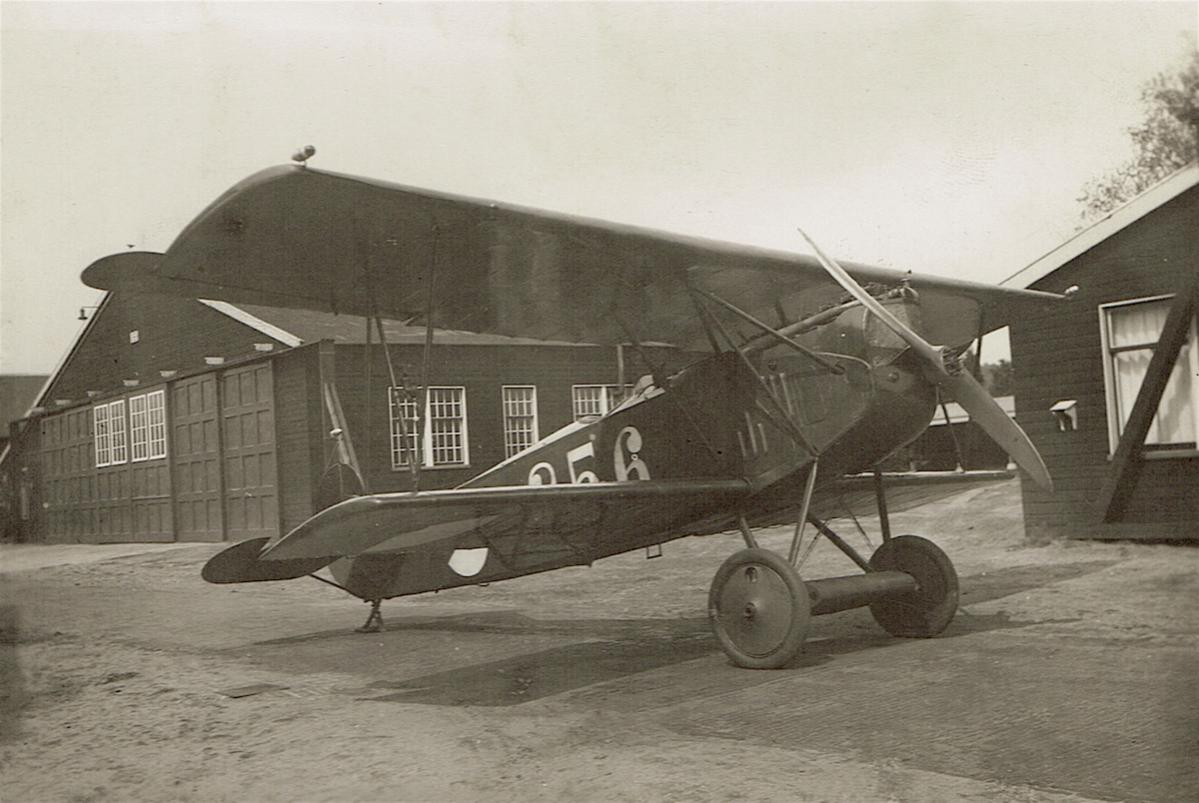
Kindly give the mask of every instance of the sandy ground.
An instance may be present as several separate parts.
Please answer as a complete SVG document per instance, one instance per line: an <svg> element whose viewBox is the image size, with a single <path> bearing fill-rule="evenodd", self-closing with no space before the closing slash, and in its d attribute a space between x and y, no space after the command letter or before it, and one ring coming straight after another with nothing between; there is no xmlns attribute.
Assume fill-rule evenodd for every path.
<svg viewBox="0 0 1199 803"><path fill-rule="evenodd" d="M388 602L383 633L354 634L365 606L315 581L210 587L197 576L213 545L2 548L0 766L4 801L167 800L216 801L691 800L1199 800L1199 549L1181 546L1069 542L1029 545L1022 540L1017 486L1009 482L895 517L897 530L933 536L953 558L963 582L962 610L944 636L929 640L889 639L862 610L817 618L801 658L783 670L756 672L731 668L714 643L704 618L708 582L720 562L740 545L736 537L718 536L666 544L664 558L646 561L640 553L499 584ZM802 571L807 578L851 573L852 564L821 542ZM842 532L865 551L870 547L850 523ZM788 534L777 530L762 539L783 548Z"/></svg>

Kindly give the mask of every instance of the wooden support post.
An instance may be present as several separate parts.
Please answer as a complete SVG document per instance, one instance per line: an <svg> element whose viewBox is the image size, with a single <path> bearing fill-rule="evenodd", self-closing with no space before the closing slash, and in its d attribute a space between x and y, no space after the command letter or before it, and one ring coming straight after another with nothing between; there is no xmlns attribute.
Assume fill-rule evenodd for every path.
<svg viewBox="0 0 1199 803"><path fill-rule="evenodd" d="M1144 379L1126 423L1106 478L1095 504L1101 522L1106 523L1120 520L1132 490L1135 486L1141 465L1140 453L1172 371L1199 307L1199 274L1182 287L1172 303L1160 337L1155 347Z"/></svg>

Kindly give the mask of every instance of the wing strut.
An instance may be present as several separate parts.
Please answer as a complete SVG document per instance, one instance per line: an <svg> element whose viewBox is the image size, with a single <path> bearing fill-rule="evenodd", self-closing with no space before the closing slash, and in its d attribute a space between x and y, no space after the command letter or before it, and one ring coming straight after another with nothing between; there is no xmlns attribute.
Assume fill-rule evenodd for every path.
<svg viewBox="0 0 1199 803"><path fill-rule="evenodd" d="M400 424L401 436L400 454L407 457L412 478L413 492L419 491L419 465L421 458L420 436L422 420L421 413L417 409L415 421L417 428L416 448L411 450L408 428L403 404L395 405L395 397L398 392L403 394L405 400L411 399L416 402L403 379L397 380L397 375L380 317L376 315L372 315L388 367L390 382L388 397L392 407L398 407L398 419Z"/></svg>
<svg viewBox="0 0 1199 803"><path fill-rule="evenodd" d="M371 413L373 407L374 391L373 386L372 321L368 316L365 320L365 347L364 351L365 373L365 393L366 403L364 412L366 435L364 447L367 466L373 465L372 461L374 436L373 429L373 417Z"/></svg>
<svg viewBox="0 0 1199 803"><path fill-rule="evenodd" d="M418 437L424 435L429 406L429 379L433 340L433 317L435 297L435 280L440 232L440 228L435 221L432 226L432 244L428 279L426 315L426 325L421 382L422 392L421 406L418 411L417 421ZM413 473L413 493L419 491L419 468Z"/></svg>
<svg viewBox="0 0 1199 803"><path fill-rule="evenodd" d="M783 404L754 367L745 351L737 347L731 335L721 322L702 303L699 295L693 295L705 325L715 327L749 370L760 388L773 404L777 417L758 402L757 407L768 419L781 421L781 426L801 448L816 458L821 453L803 434L787 412ZM710 295L705 292L689 285L689 290L694 294ZM788 343L802 349L798 344L786 339ZM717 302L724 304L722 300L712 297ZM755 323L768 329L766 324Z"/></svg>
<svg viewBox="0 0 1199 803"><path fill-rule="evenodd" d="M618 312L614 308L611 313L618 325L632 344L646 366L650 368L654 383L659 387L665 387L667 376L662 363L651 358L641 342L632 331ZM624 383L622 378L621 383L621 396L623 401L625 395ZM622 376L623 374L623 358L619 358ZM622 353L618 351L618 358ZM618 349L622 348L618 344Z"/></svg>
<svg viewBox="0 0 1199 803"><path fill-rule="evenodd" d="M732 304L705 290L695 287L695 292L724 308L756 327L762 329L764 333L777 341L789 346L833 373L838 375L843 374L845 370L843 366L822 356L816 352L806 347Z"/></svg>

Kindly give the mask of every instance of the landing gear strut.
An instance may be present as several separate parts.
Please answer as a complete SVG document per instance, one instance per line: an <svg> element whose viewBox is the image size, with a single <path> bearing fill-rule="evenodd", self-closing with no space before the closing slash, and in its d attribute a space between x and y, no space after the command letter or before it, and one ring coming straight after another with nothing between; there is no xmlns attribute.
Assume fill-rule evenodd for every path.
<svg viewBox="0 0 1199 803"><path fill-rule="evenodd" d="M380 608L382 599L374 599L372 600L367 600L371 606L371 610L365 623L355 631L361 633L372 633L379 632L383 626L383 619Z"/></svg>

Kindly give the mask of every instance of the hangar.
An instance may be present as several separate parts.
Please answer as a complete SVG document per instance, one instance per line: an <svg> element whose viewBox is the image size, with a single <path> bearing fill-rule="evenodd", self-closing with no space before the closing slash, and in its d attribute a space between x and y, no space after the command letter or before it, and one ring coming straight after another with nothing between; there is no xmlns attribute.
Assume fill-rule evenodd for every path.
<svg viewBox="0 0 1199 803"><path fill-rule="evenodd" d="M1024 478L1022 489L1025 524L1029 537L1199 539L1199 345L1196 334L1199 287L1199 164L1193 162L1005 280L1007 286L1062 292L1077 286L1072 303L1043 316L1022 319L1011 326L1017 417L1042 454L1056 483L1056 494L1046 494Z"/></svg>
<svg viewBox="0 0 1199 803"><path fill-rule="evenodd" d="M415 420L415 402L391 388L387 356L360 317L217 302L111 293L99 305L27 414L11 426L13 440L0 461L11 495L7 540L35 542L218 541L273 535L291 529L328 502L334 413L324 386L333 387L340 427L348 432L369 491L403 490L412 486L408 454L420 454L422 489L450 488L573 420L606 412L634 379L650 370L636 349L435 331L425 425L419 452L401 449L402 423ZM411 392L420 381L426 329L389 321L383 326L397 380ZM671 347L647 345L643 355L660 368L679 368L683 355Z"/></svg>

